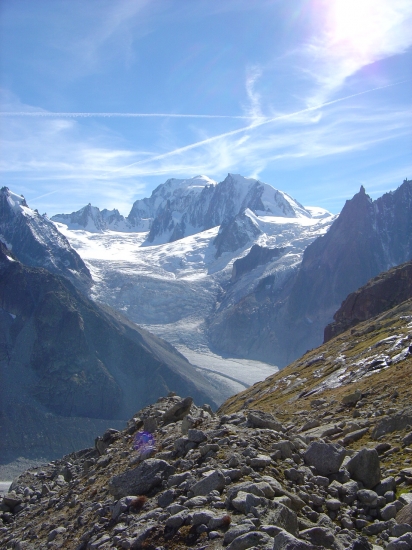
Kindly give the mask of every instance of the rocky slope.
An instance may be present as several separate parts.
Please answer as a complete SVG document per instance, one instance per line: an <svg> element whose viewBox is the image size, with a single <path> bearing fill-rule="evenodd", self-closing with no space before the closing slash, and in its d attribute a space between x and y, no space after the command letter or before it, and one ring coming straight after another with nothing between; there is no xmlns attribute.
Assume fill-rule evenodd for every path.
<svg viewBox="0 0 412 550"><path fill-rule="evenodd" d="M306 351L322 343L324 327L331 322L333 315L347 295L381 272L412 258L412 181L406 180L397 190L386 194L374 201L366 194L363 187L345 206L326 234L318 238L305 249L300 267L282 286L277 285L270 279L258 286L249 294L234 303L228 303L223 299L210 320L209 336L213 345L224 352L271 362L282 367Z"/></svg>
<svg viewBox="0 0 412 550"><path fill-rule="evenodd" d="M2 462L21 456L28 458L55 456L88 444L96 431L113 422L118 426L130 416L137 407L148 404L164 393L166 389L189 392L199 401L213 403L214 388L170 345L133 324L120 314L103 305L99 305L86 298L66 279L55 275L43 269L24 266L0 242L0 434Z"/></svg>
<svg viewBox="0 0 412 550"><path fill-rule="evenodd" d="M359 322L367 320L379 314L412 297L412 260L381 274L367 282L367 284L348 296L343 302L340 308L334 315L334 322L328 325L325 329L324 341L326 342L335 336L358 324Z"/></svg>
<svg viewBox="0 0 412 550"><path fill-rule="evenodd" d="M40 215L37 211L30 209L23 197L12 192L6 186L0 189L0 239L8 248L13 250L14 255L22 262L29 266L47 268L50 272L67 277L75 284L85 289L89 287L92 282L90 272L79 255L70 245L67 239L58 231L53 223L45 216Z"/></svg>
<svg viewBox="0 0 412 550"><path fill-rule="evenodd" d="M248 548L272 550L349 549L353 550L410 548L412 541L412 472L410 457L402 462L400 455L411 456L412 432L398 427L396 448L385 435L379 442L363 439L359 446L359 431L367 431L369 426L360 409L351 405L341 406L347 413L360 412L360 420L343 414L335 429L346 433L346 440L338 443L331 440L336 432L323 426L316 430L308 428L308 418L300 414L294 423L287 422L281 410L276 409L276 416L256 410L243 410L236 413L212 415L210 409L194 407L191 398L168 396L138 412L124 431L108 430L96 442L95 446L26 472L16 479L1 502L0 544L6 549L20 548L38 550L48 548L75 549L179 549L183 548L244 550ZM312 425L321 424L330 407L319 400L311 406Z"/></svg>

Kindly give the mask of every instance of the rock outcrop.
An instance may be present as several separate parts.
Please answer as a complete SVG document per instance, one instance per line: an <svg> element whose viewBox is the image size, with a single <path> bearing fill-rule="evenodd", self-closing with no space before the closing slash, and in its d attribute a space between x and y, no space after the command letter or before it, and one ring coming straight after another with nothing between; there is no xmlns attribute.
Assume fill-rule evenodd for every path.
<svg viewBox="0 0 412 550"><path fill-rule="evenodd" d="M335 336L342 333L358 324L394 307L412 297L412 260L406 263L391 269L370 280L367 284L351 294L343 301L341 306L334 315L334 322L330 324L325 328L324 335L324 342L328 341Z"/></svg>

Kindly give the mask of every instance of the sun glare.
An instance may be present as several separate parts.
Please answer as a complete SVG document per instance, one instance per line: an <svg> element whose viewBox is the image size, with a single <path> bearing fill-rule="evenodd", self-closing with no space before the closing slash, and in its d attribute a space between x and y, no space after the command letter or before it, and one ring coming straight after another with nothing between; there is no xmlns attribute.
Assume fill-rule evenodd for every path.
<svg viewBox="0 0 412 550"><path fill-rule="evenodd" d="M371 48L375 47L377 42L382 33L382 25L384 25L382 18L384 4L379 0L333 0L330 5L330 24L329 31L332 44L345 49L349 49L361 56L367 54Z"/></svg>

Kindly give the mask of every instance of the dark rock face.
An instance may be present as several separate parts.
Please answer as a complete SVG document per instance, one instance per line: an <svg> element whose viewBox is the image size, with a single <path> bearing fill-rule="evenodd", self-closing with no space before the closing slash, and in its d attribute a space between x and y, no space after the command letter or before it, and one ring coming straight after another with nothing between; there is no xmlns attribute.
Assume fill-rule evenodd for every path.
<svg viewBox="0 0 412 550"><path fill-rule="evenodd" d="M24 198L11 192L6 186L0 190L0 238L13 252L16 257L28 266L45 268L56 274L65 276L77 285L88 286L91 282L91 275L83 261L64 236L58 231L53 223L48 218L29 208Z"/></svg>
<svg viewBox="0 0 412 550"><path fill-rule="evenodd" d="M84 297L70 282L43 269L27 267L12 259L3 247L0 258L0 357L1 377L0 394L1 412L0 435L3 444L11 456L28 456L42 450L50 455L76 448L76 426L82 417L85 427L89 419L126 420L140 406L155 400L166 392L183 388L197 400L208 401L210 386L172 346L138 327L108 307L98 305ZM56 441L54 434L59 424L72 427ZM97 426L92 423L93 432Z"/></svg>
<svg viewBox="0 0 412 550"><path fill-rule="evenodd" d="M214 241L214 245L216 246L216 258L220 257L225 252L233 252L243 247L254 238L255 238L261 234L261 230L253 223L252 219L243 212L232 219L221 224L218 234Z"/></svg>
<svg viewBox="0 0 412 550"><path fill-rule="evenodd" d="M231 282L235 281L244 274L251 271L255 268L281 256L285 249L283 248L268 248L257 245L253 245L248 254L242 258L236 260L233 264Z"/></svg>
<svg viewBox="0 0 412 550"><path fill-rule="evenodd" d="M325 327L324 338L325 343L335 336L345 331L363 321L365 321L399 304L412 297L412 262L410 261L381 274L371 280L365 285L356 291L350 294L344 301L334 316L334 322Z"/></svg>
<svg viewBox="0 0 412 550"><path fill-rule="evenodd" d="M363 188L351 200L347 201L340 215L324 236L318 238L305 250L301 266L283 285L276 293L264 292L259 288L239 302L216 314L210 321L209 335L212 343L219 351L267 361L282 367L322 342L324 329L346 296L363 285L370 279L396 265L412 259L412 181L406 180L397 190L372 201Z"/></svg>

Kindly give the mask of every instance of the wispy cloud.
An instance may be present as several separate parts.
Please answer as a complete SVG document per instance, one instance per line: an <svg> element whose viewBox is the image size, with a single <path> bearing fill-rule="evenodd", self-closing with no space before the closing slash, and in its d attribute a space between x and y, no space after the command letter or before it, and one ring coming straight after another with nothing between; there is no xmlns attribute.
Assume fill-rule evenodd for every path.
<svg viewBox="0 0 412 550"><path fill-rule="evenodd" d="M256 91L255 86L256 83L261 76L262 72L261 68L257 66L253 66L247 70L246 84L245 82L247 96L249 100L249 104L246 109L246 113L247 112L251 118L258 119L262 118L261 101L260 94Z"/></svg>
<svg viewBox="0 0 412 550"><path fill-rule="evenodd" d="M0 111L0 117L29 117L52 118L184 118L225 119L252 119L256 117L256 114L246 115L224 115L202 114L190 114L168 113L132 113L110 112L59 112L37 111Z"/></svg>
<svg viewBox="0 0 412 550"><path fill-rule="evenodd" d="M152 156L115 169L113 172L120 172L134 166L145 164L181 154L207 145L211 143L220 141L226 138L232 137L258 128L266 125L296 117L308 113L339 103L379 90L394 86L401 83L399 83L382 86L326 102L321 104L308 107L297 111L268 118L260 117L255 120L249 125L213 136L181 147L176 148L170 151Z"/></svg>

